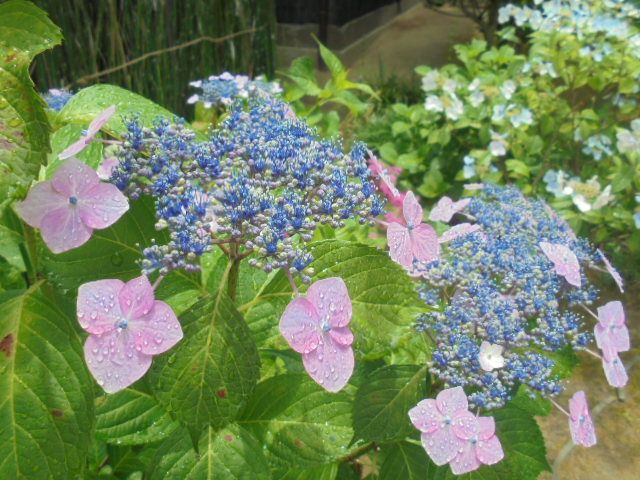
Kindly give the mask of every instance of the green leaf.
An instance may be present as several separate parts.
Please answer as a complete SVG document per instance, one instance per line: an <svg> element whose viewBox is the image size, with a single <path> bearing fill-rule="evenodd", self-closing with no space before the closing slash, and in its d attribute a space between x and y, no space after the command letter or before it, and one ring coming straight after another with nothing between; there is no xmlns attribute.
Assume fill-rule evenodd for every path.
<svg viewBox="0 0 640 480"><path fill-rule="evenodd" d="M22 236L15 231L9 228L4 225L0 224L0 257L2 257L11 265L21 271L25 271L25 266L20 247L20 245L23 241Z"/></svg>
<svg viewBox="0 0 640 480"><path fill-rule="evenodd" d="M287 374L270 378L258 384L254 393L238 422L252 432L259 441L267 447L267 460L275 469L284 468L294 465L301 468L314 467L333 462L350 452L347 448L353 436L351 425L351 400L348 390L333 394L325 391L304 374Z"/></svg>
<svg viewBox="0 0 640 480"><path fill-rule="evenodd" d="M247 430L236 424L230 424L226 428L216 431L210 427L203 433L198 443L198 455L193 448L188 436L184 430L179 430L160 445L155 458L147 472L147 477L151 480L159 479L210 480L266 480L271 478L261 445L256 440Z"/></svg>
<svg viewBox="0 0 640 480"><path fill-rule="evenodd" d="M96 437L110 443L120 445L138 445L162 440L178 428L179 426L158 403L154 397L137 389L129 388L115 394L99 397L96 401Z"/></svg>
<svg viewBox="0 0 640 480"><path fill-rule="evenodd" d="M315 36L313 36L315 40L318 45L321 57L334 78L336 78L345 73L345 68L342 63L336 55L319 41Z"/></svg>
<svg viewBox="0 0 640 480"><path fill-rule="evenodd" d="M272 478L275 480L334 480L338 473L338 466L336 463L332 463L309 469L294 469L288 468L278 472L274 472Z"/></svg>
<svg viewBox="0 0 640 480"><path fill-rule="evenodd" d="M11 0L0 4L0 86L0 166L0 200L3 208L9 202L5 200L23 196L31 180L36 177L40 166L46 163L46 156L49 149L49 124L44 108L44 102L36 92L28 70L29 65L36 55L59 44L62 38L59 28L52 23L44 12L31 3L20 0Z"/></svg>
<svg viewBox="0 0 640 480"><path fill-rule="evenodd" d="M144 97L117 86L105 84L99 84L81 90L74 95L58 114L58 120L65 123L72 123L87 124L106 108L112 105L116 105L116 113L107 123L103 129L113 136L121 136L126 130L123 119L137 117L144 126L151 126L157 118L161 117L173 121L174 114Z"/></svg>
<svg viewBox="0 0 640 480"><path fill-rule="evenodd" d="M213 297L203 299L184 313L180 318L185 338L168 354L156 358L148 376L151 387L161 404L188 428L193 438L197 439L209 425L220 428L232 421L251 394L259 377L260 362L257 350L248 328L243 319L221 288Z"/></svg>
<svg viewBox="0 0 640 480"><path fill-rule="evenodd" d="M380 469L379 480L394 480L398 479L409 480L427 480L428 478L426 469L428 460L426 453L422 447L405 442L400 442L390 446L385 457Z"/></svg>
<svg viewBox="0 0 640 480"><path fill-rule="evenodd" d="M492 412L496 423L496 434L500 440L505 456L502 461L494 465L488 466L484 465L477 470L466 475L458 476L453 474L448 466L437 467L429 461L429 478L436 480L451 480L455 479L472 480L535 480L544 471L552 471L546 457L546 451L542 434L537 423L531 414L524 410L512 405Z"/></svg>
<svg viewBox="0 0 640 480"><path fill-rule="evenodd" d="M58 297L46 283L40 282L23 292L10 292L0 295L0 390L0 477L4 479L23 479L82 478L93 426L93 382L84 364L82 346L75 323L64 300Z"/></svg>
<svg viewBox="0 0 640 480"><path fill-rule="evenodd" d="M403 439L416 429L411 425L407 412L427 395L427 366L409 365L389 365L376 370L369 374L357 391L353 407L354 430L357 436L363 439L380 443Z"/></svg>
<svg viewBox="0 0 640 480"><path fill-rule="evenodd" d="M379 355L397 347L402 337L415 334L412 327L414 315L424 307L414 288L414 283L400 266L391 260L387 252L356 243L336 240L326 240L313 244L311 250L314 260L310 265L316 272L314 280L330 277L339 277L345 280L353 306L353 318L350 326L354 332L357 350L372 356Z"/></svg>
<svg viewBox="0 0 640 480"><path fill-rule="evenodd" d="M245 318L255 340L261 348L288 348L286 341L280 336L278 326L281 315L292 298L292 290L289 282L284 272L279 271L265 283L254 298L239 307L240 311L244 312Z"/></svg>

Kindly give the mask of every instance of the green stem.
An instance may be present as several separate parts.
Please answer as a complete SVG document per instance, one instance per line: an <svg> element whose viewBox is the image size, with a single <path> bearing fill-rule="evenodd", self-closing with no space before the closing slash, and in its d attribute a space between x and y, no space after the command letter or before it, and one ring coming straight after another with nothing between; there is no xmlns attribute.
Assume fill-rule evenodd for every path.
<svg viewBox="0 0 640 480"><path fill-rule="evenodd" d="M227 292L232 301L235 303L236 298L237 294L237 290L239 279L239 270L241 258L238 257L238 248L237 244L232 244L229 249L230 253L229 260L231 264L227 281Z"/></svg>
<svg viewBox="0 0 640 480"><path fill-rule="evenodd" d="M37 279L37 270L36 241L33 228L23 223L24 243L20 244L20 249L26 269L26 279L29 286L35 283Z"/></svg>
<svg viewBox="0 0 640 480"><path fill-rule="evenodd" d="M350 453L338 459L336 463L346 463L355 460L364 454L376 447L376 444L373 442L369 442L356 449Z"/></svg>

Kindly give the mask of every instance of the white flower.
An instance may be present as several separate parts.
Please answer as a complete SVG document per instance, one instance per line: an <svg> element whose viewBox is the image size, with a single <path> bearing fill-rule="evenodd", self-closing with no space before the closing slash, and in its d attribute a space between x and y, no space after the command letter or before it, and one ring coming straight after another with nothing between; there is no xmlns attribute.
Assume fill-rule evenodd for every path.
<svg viewBox="0 0 640 480"><path fill-rule="evenodd" d="M455 95L455 92L458 86L458 82L452 79L446 79L442 87L443 91L452 95Z"/></svg>
<svg viewBox="0 0 640 480"><path fill-rule="evenodd" d="M492 155L497 157L506 155L507 150L507 143L505 139L506 135L499 135L498 133L491 131L492 140L489 145L489 150Z"/></svg>
<svg viewBox="0 0 640 480"><path fill-rule="evenodd" d="M429 92L435 90L438 86L440 75L437 70L433 70L428 73L422 79L422 88L425 92Z"/></svg>
<svg viewBox="0 0 640 480"><path fill-rule="evenodd" d="M523 125L531 125L533 122L533 118L532 114L530 110L524 107L518 114L514 115L510 119L512 124L516 129Z"/></svg>
<svg viewBox="0 0 640 480"><path fill-rule="evenodd" d="M576 193L571 197L573 202L582 213L587 212L591 210L592 206L586 199L582 194Z"/></svg>
<svg viewBox="0 0 640 480"><path fill-rule="evenodd" d="M620 129L617 134L617 147L620 152L627 153L640 152L640 119L634 119L630 125L632 130Z"/></svg>
<svg viewBox="0 0 640 480"><path fill-rule="evenodd" d="M517 87L515 82L511 80L506 80L500 88L500 91L504 97L508 100L512 97L515 92Z"/></svg>
<svg viewBox="0 0 640 480"><path fill-rule="evenodd" d="M471 95L469 99L470 104L474 107L478 107L485 99L485 98L484 94L479 90L475 90Z"/></svg>
<svg viewBox="0 0 640 480"><path fill-rule="evenodd" d="M504 119L506 112L507 109L505 105L495 105L493 108L492 122L499 122Z"/></svg>
<svg viewBox="0 0 640 480"><path fill-rule="evenodd" d="M458 98L454 93L447 98L445 98L445 104L444 102L445 111L447 118L451 120L457 120L463 115L464 111L464 106L462 102Z"/></svg>
<svg viewBox="0 0 640 480"><path fill-rule="evenodd" d="M481 83L479 79L477 78L476 77L468 86L468 90L472 92L477 90Z"/></svg>
<svg viewBox="0 0 640 480"><path fill-rule="evenodd" d="M505 359L502 355L503 347L499 345L490 343L486 341L483 341L480 347L478 358L481 368L487 372L504 367L505 363Z"/></svg>
<svg viewBox="0 0 640 480"><path fill-rule="evenodd" d="M444 108L443 104L440 98L434 95L431 95L426 98L424 107L428 111L438 112L442 112Z"/></svg>

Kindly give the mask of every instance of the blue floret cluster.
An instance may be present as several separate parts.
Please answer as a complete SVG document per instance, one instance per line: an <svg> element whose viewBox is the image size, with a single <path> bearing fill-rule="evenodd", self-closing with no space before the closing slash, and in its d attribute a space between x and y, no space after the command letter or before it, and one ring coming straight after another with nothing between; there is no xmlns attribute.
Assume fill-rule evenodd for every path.
<svg viewBox="0 0 640 480"><path fill-rule="evenodd" d="M483 229L456 239L448 245L441 259L426 266L420 291L421 298L436 311L419 316L417 329L431 333L436 344L430 366L432 374L451 386L463 386L474 406L488 409L502 407L523 384L531 395L538 392L544 396L554 396L562 391L562 384L557 374L557 360L572 348L581 349L591 341L591 334L585 332L586 321L576 307L591 304L598 298L599 291L590 284L584 272L599 261L596 251L586 240L576 238L568 224L554 213L543 201L527 199L516 188L485 185L480 194L472 199L467 214ZM565 245L573 250L581 265L582 287L577 289L555 273L553 266L539 247L540 241ZM479 362L480 344L484 341L503 347L504 367L488 371L482 369Z"/></svg>
<svg viewBox="0 0 640 480"><path fill-rule="evenodd" d="M250 264L266 271L282 268L308 282L312 257L306 247L318 225L343 226L347 220L356 218L365 223L383 211L384 205L378 196L367 165L367 150L364 145L356 143L348 154L344 152L340 142L321 139L308 125L296 117L286 103L272 96L261 95L236 100L229 108L222 122L211 131L207 139L200 139L182 122L158 121L153 128L144 128L136 118L127 120L128 131L118 154L119 164L112 173L111 181L132 198L147 194L155 198L158 230L168 229L170 240L165 244L155 244L144 251L143 269L148 273L155 271L165 274L174 269L194 270L198 268L198 257L216 244L239 258L250 257Z"/></svg>
<svg viewBox="0 0 640 480"><path fill-rule="evenodd" d="M46 93L42 94L42 98L44 99L47 104L49 108L57 112L61 110L73 96L74 94L70 91L66 89L49 89Z"/></svg>

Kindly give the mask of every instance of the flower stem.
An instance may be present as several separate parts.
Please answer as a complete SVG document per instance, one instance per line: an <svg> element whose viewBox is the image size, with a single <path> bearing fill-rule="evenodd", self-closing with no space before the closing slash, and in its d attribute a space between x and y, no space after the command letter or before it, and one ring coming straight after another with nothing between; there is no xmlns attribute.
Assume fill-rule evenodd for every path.
<svg viewBox="0 0 640 480"><path fill-rule="evenodd" d="M238 256L238 245L234 243L230 245L229 252L230 253L229 260L231 264L227 281L227 293L233 302L235 302L237 294L237 290L239 279L239 269L241 260Z"/></svg>
<svg viewBox="0 0 640 480"><path fill-rule="evenodd" d="M369 442L356 449L350 453L338 459L336 463L346 463L355 460L364 454L376 447L376 444L373 442Z"/></svg>

